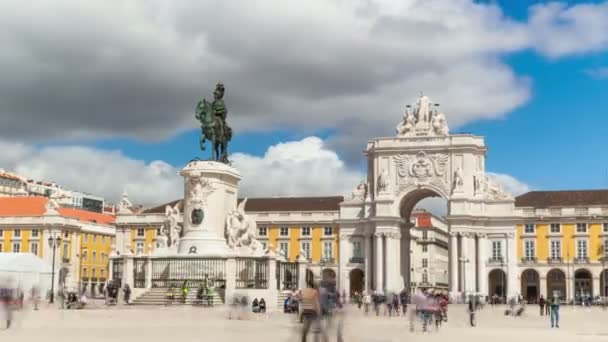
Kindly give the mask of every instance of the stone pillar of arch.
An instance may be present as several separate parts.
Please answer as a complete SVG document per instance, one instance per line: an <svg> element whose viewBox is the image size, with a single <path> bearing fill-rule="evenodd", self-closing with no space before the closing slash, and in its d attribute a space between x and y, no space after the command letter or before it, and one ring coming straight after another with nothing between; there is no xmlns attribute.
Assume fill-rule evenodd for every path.
<svg viewBox="0 0 608 342"><path fill-rule="evenodd" d="M375 282L375 291L384 291L384 267L383 263L384 261L383 254L384 256L383 247L383 234L378 232L374 233L374 246L375 254L374 258L375 264L375 278L374 276Z"/></svg>
<svg viewBox="0 0 608 342"><path fill-rule="evenodd" d="M450 270L449 274L450 278L449 284L450 288L450 292L454 293L459 291L458 280L459 282L459 263L458 261L459 257L458 250L458 236L456 232L450 232L449 253L449 260Z"/></svg>

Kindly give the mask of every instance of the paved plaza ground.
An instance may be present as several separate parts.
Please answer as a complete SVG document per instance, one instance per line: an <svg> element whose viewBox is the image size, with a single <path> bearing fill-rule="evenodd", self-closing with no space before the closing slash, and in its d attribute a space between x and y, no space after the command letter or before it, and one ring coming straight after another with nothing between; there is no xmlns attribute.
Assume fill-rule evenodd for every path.
<svg viewBox="0 0 608 342"><path fill-rule="evenodd" d="M298 341L297 334L301 326L292 315L275 312L264 315L252 315L248 320L227 320L227 309L208 309L192 307L114 307L83 310L60 310L44 308L38 311L25 310L17 314L17 320L12 330L0 330L0 341L42 341L46 342L69 341L160 342L219 341L223 342L238 341L247 341L251 342ZM530 306L524 318L503 317L504 307L486 307L479 314L477 328L470 328L467 324L467 316L463 305L451 305L450 310L450 320L439 332L423 333L419 331L409 333L407 319L400 317L364 317L360 311L352 308L347 318L345 328L345 341L379 342L400 341L487 341L496 342L507 341L511 342L608 341L608 312L598 308L561 308L562 320L560 329L550 329L547 317L539 317L536 306Z"/></svg>

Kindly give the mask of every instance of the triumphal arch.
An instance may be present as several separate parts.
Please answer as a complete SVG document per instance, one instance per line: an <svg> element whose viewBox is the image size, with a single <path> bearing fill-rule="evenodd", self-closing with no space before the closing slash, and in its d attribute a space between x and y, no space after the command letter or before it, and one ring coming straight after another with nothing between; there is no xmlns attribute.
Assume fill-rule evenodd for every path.
<svg viewBox="0 0 608 342"><path fill-rule="evenodd" d="M483 137L467 134L450 134L446 117L437 104L425 95L421 95L413 106L407 106L396 128L396 136L376 138L368 142L365 152L367 159L367 177L340 206L340 286L348 289L349 279L353 270L364 274L365 289L396 292L409 288L410 260L410 215L415 205L421 200L428 197L441 197L447 201L447 220L450 235L449 250L449 287L452 294L472 293L487 294L488 264L491 257L491 240L503 239L507 256L500 266L506 272L507 289L516 289L516 252L513 236L515 231L514 200L490 177L486 174L485 165L487 150ZM363 250L363 258L353 258L354 246Z"/></svg>

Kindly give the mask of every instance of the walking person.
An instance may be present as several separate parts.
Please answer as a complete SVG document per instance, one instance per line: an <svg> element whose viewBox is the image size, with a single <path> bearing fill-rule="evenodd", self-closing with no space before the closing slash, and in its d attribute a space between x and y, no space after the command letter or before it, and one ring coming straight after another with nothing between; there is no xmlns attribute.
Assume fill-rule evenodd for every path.
<svg viewBox="0 0 608 342"><path fill-rule="evenodd" d="M418 315L422 310L423 300L424 302L424 297L421 292L421 290L418 290L412 297L411 303L409 311L409 328L410 332L414 332L415 330L415 321Z"/></svg>
<svg viewBox="0 0 608 342"><path fill-rule="evenodd" d="M372 301L372 298L370 294L366 291L364 291L363 295L363 299L364 311L365 315L368 315L370 306Z"/></svg>
<svg viewBox="0 0 608 342"><path fill-rule="evenodd" d="M407 305L408 297L407 293L405 289L403 289L399 295L401 304L403 318L404 317L406 316L407 309Z"/></svg>
<svg viewBox="0 0 608 342"><path fill-rule="evenodd" d="M552 297L549 301L550 311L550 315L551 327L554 328L559 328L559 314L560 304L559 299L554 293Z"/></svg>
<svg viewBox="0 0 608 342"><path fill-rule="evenodd" d="M468 310L470 319L470 326L475 328L476 324L476 312L478 309L478 303L475 297L471 295L472 296L469 296Z"/></svg>
<svg viewBox="0 0 608 342"><path fill-rule="evenodd" d="M1 310L0 313L4 313L6 324L4 329L10 329L11 324L12 320L12 316L13 304L12 305L13 298L11 290L7 287L2 287L0 290L0 306Z"/></svg>
<svg viewBox="0 0 608 342"><path fill-rule="evenodd" d="M308 334L313 324L315 324L318 329L321 312L319 293L316 289L312 287L312 284L309 284L309 286L301 291L302 305L302 309L303 325L301 339L302 342L306 342Z"/></svg>
<svg viewBox="0 0 608 342"><path fill-rule="evenodd" d="M546 303L545 299L543 295L541 295L539 299L540 316L543 316L545 312L545 307Z"/></svg>

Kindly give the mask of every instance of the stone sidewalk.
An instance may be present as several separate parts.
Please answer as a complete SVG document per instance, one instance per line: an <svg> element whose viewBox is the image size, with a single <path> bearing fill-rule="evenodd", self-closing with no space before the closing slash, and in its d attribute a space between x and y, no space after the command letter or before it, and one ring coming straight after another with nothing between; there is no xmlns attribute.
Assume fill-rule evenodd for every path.
<svg viewBox="0 0 608 342"><path fill-rule="evenodd" d="M92 341L134 342L138 341L157 342L219 341L224 342L237 341L264 342L285 341L298 341L297 335L301 326L292 315L275 312L264 315L251 315L247 320L227 320L228 310L224 308L162 307L113 307L108 309L68 310L43 309L39 311L24 310L18 314L14 329L6 331L0 330L0 340L13 341L75 342ZM608 341L608 312L598 308L562 308L561 329L550 329L548 318L538 316L537 306L530 306L523 318L507 317L503 316L504 307L492 308L488 306L478 315L478 327L472 328L467 325L467 317L464 306L452 305L449 312L450 320L437 332L423 333L418 330L414 333L408 332L408 320L403 317L366 317L358 310L351 308L345 322L345 341L378 342L407 341L445 341L452 340L472 342L481 341L501 342L548 341Z"/></svg>

